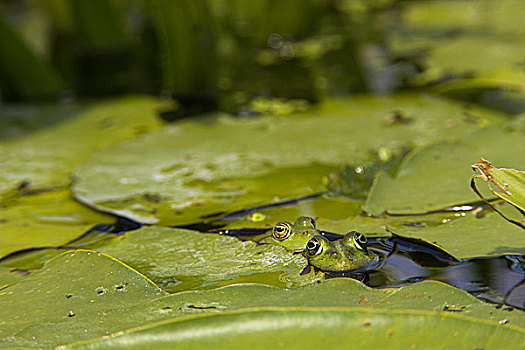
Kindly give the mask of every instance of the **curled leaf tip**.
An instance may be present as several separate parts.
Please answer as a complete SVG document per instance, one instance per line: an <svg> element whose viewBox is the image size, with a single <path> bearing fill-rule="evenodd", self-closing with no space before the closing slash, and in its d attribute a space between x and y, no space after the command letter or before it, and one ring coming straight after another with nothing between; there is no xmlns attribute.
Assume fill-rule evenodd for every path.
<svg viewBox="0 0 525 350"><path fill-rule="evenodd" d="M506 183L503 187L498 181L496 181L492 175L492 171L497 170L501 170L493 166L491 162L483 158L481 158L477 163L472 165L472 170L477 173L472 177L475 178L481 178L487 182L492 182L496 186L504 193L509 196L512 195L510 191L508 191L506 187ZM476 171L479 170L480 174Z"/></svg>

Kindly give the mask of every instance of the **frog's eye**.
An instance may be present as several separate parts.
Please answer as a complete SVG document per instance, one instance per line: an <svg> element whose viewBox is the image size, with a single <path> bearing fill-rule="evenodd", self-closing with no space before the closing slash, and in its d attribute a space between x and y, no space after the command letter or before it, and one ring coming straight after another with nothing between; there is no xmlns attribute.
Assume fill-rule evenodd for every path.
<svg viewBox="0 0 525 350"><path fill-rule="evenodd" d="M309 228L307 227L314 229L316 228L316 224L313 218L306 216L302 216L298 218L295 223L296 227L298 226L300 228Z"/></svg>
<svg viewBox="0 0 525 350"><path fill-rule="evenodd" d="M366 251L367 249L367 240L366 236L358 232L355 232L353 238L355 244L358 249Z"/></svg>
<svg viewBox="0 0 525 350"><path fill-rule="evenodd" d="M316 228L316 224L314 219L310 217L307 217L308 221L309 220L311 227L315 229Z"/></svg>
<svg viewBox="0 0 525 350"><path fill-rule="evenodd" d="M288 238L292 230L292 227L290 223L286 222L279 222L273 229L273 237L278 240L283 240Z"/></svg>
<svg viewBox="0 0 525 350"><path fill-rule="evenodd" d="M319 254L322 253L323 248L320 240L318 237L314 237L307 242L306 249L308 256L314 256Z"/></svg>

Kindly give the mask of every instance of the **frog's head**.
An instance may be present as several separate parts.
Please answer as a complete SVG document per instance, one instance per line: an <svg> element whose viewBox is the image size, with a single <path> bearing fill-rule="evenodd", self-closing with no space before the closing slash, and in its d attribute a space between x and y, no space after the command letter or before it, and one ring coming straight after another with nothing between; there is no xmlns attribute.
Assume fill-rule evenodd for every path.
<svg viewBox="0 0 525 350"><path fill-rule="evenodd" d="M315 220L309 217L303 216L298 218L294 224L284 221L277 224L272 228L271 236L265 238L260 242L284 246L287 250L300 252L304 250L307 242L313 237L319 233L315 226Z"/></svg>
<svg viewBox="0 0 525 350"><path fill-rule="evenodd" d="M367 248L367 242L366 238L363 234L356 232L350 232L340 239L335 241L330 242L327 238L317 235L307 242L306 249L303 254L308 260L311 265L321 270L331 272L341 272L365 269L371 265L375 264L379 261L379 257L374 253L370 253Z"/></svg>
<svg viewBox="0 0 525 350"><path fill-rule="evenodd" d="M367 246L367 240L366 236L361 233L353 231L346 234L342 239L341 243L346 247L349 252L355 252L352 254L359 254L360 252L369 253Z"/></svg>

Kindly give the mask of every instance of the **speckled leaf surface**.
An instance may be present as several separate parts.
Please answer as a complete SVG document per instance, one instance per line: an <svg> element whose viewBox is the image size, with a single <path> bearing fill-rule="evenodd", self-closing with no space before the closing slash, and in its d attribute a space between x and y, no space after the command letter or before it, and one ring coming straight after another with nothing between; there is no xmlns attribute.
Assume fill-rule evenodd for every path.
<svg viewBox="0 0 525 350"><path fill-rule="evenodd" d="M331 279L323 282L294 289L288 289L252 284L234 285L206 291L192 291L163 296L137 304L97 313L94 318L76 317L34 324L18 332L11 338L9 344L4 338L2 345L21 346L37 345L43 347L49 347L81 341L103 341L100 336L122 332L127 333L139 327L145 328L150 336L155 335L154 328L163 322L177 322L178 326L172 330L187 328L189 332L199 332L199 327L187 326L196 315L209 316L235 313L249 315L253 315L252 310L275 310L292 313L299 308L304 310L333 312L336 308L350 308L357 313L366 312L372 308L382 314L396 314L409 315L415 312L425 312L436 317L447 319L450 314L459 315L461 319L476 324L481 321L494 327L510 327L516 331L525 326L525 318L521 312L515 311L510 312L478 300L465 292L438 282L424 282L397 289L371 289L354 280L348 279ZM214 319L216 329L224 327L225 323L220 319ZM247 321L255 322L257 317L247 316ZM405 322L405 317L398 319L401 323ZM499 322L505 320L506 324L499 326ZM89 329L89 334L84 333L84 329ZM36 336L37 343L31 338Z"/></svg>
<svg viewBox="0 0 525 350"><path fill-rule="evenodd" d="M27 275L27 272L23 271L19 271L12 268L0 266L0 290L5 288L8 286L13 284L17 282L23 278Z"/></svg>
<svg viewBox="0 0 525 350"><path fill-rule="evenodd" d="M394 97L356 97L351 100L326 102L317 112L291 117L264 117L249 119L238 119L225 116L218 116L175 124L97 153L76 170L75 194L78 199L101 210L108 211L142 222L170 225L181 225L199 221L202 216L273 202L277 198L288 198L323 190L322 177L347 162L364 157L369 150L426 144L433 141L461 137L476 129L502 119L498 114L427 96L407 95ZM393 114L402 116L407 122L396 124Z"/></svg>
<svg viewBox="0 0 525 350"><path fill-rule="evenodd" d="M68 348L93 349L182 349L228 349L242 347L253 349L268 349L314 348L347 349L351 347L376 347L417 348L435 344L456 348L485 347L522 348L525 344L525 333L522 329L466 319L460 316L411 311L389 312L373 309L336 308L332 309L313 309L297 308L286 310L259 310L225 313L220 315L195 317L187 320L175 320L125 333L121 335L74 346ZM421 332L421 329L431 329L431 332Z"/></svg>
<svg viewBox="0 0 525 350"><path fill-rule="evenodd" d="M0 258L18 250L29 248L47 246L60 246L80 236L93 226L98 224L111 223L115 221L114 217L97 212L77 202L72 196L70 190L62 190L51 192L46 192L34 195L13 198L0 204L1 234Z"/></svg>
<svg viewBox="0 0 525 350"><path fill-rule="evenodd" d="M393 214L409 214L422 213L480 200L471 189L469 184L472 174L471 165L478 161L480 157L490 159L504 167L525 168L525 158L516 155L525 154L525 132L521 130L494 126L477 132L460 141L439 143L414 152L401 164L400 168L394 178L382 173L377 177L368 197L364 209L371 214L377 216L385 212Z"/></svg>
<svg viewBox="0 0 525 350"><path fill-rule="evenodd" d="M70 183L70 177L74 167L83 161L93 152L109 146L122 140L161 126L162 124L156 117L157 110L168 103L149 97L129 97L94 105L90 108L86 108L82 113L76 113L73 117L33 133L29 133L19 137L10 139L0 144L0 159L2 159L2 171L0 175L0 197L7 197L14 194L21 185L32 190L52 189L64 187Z"/></svg>
<svg viewBox="0 0 525 350"><path fill-rule="evenodd" d="M210 288L237 282L260 282L285 287L295 287L311 283L323 277L320 275L298 275L307 264L305 257L287 252L284 248L270 245L258 245L253 242L239 240L235 238L213 234L204 234L194 231L161 227L145 227L116 238L106 246L98 249L99 251L117 258L147 276L166 290L172 292L200 288Z"/></svg>
<svg viewBox="0 0 525 350"><path fill-rule="evenodd" d="M0 291L0 300L2 307L0 311L0 337L2 337L2 348L10 346L12 336L25 328L34 324L53 322L75 322L78 318L91 321L103 315L105 311L128 307L152 300L165 294L149 280L132 269L110 257L94 252L79 250L67 252L49 261L41 271L35 272L16 283ZM41 340L32 336L26 342L14 346L38 347ZM86 337L93 336L89 327L80 329L76 328L75 332ZM49 332L42 337L52 338L56 340L62 335ZM94 336L100 336L105 335L98 333Z"/></svg>

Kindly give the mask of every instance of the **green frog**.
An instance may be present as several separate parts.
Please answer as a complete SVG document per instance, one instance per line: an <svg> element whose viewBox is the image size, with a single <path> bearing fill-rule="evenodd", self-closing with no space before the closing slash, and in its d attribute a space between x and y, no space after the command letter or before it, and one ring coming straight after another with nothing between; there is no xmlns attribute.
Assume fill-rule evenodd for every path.
<svg viewBox="0 0 525 350"><path fill-rule="evenodd" d="M316 225L314 219L306 216L302 216L297 219L293 225L287 221L280 222L273 227L271 236L265 238L260 242L283 246L290 251L297 252L301 252L305 249L307 242L317 235L322 233L316 229Z"/></svg>
<svg viewBox="0 0 525 350"><path fill-rule="evenodd" d="M358 232L354 231L346 234L343 238L333 241L329 241L325 236L317 235L307 242L303 255L308 259L309 265L326 272L358 272L373 268L379 265L381 259L378 255L368 250L366 236ZM305 273L309 272L308 266Z"/></svg>

